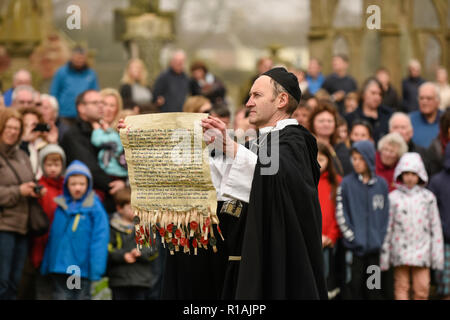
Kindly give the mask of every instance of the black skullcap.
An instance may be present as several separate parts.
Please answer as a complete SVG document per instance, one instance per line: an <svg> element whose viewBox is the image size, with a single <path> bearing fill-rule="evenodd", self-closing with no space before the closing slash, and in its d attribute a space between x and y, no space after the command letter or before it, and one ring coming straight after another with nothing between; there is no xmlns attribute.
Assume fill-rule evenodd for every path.
<svg viewBox="0 0 450 320"><path fill-rule="evenodd" d="M285 68L278 67L270 70L262 74L268 76L274 80L279 84L291 95L300 103L302 93L300 89L298 80L296 76L292 73L288 72Z"/></svg>

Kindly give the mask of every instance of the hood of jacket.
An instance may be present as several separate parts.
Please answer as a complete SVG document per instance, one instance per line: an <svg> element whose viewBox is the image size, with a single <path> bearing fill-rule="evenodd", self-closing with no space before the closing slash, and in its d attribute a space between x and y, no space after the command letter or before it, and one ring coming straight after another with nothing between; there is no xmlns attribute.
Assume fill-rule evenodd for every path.
<svg viewBox="0 0 450 320"><path fill-rule="evenodd" d="M422 181L418 183L425 185L428 183L428 175L425 169L421 156L417 153L411 152L413 153L407 153L402 156L399 161L395 169L394 174L394 181L398 183L398 180L403 172L412 172L417 174Z"/></svg>
<svg viewBox="0 0 450 320"><path fill-rule="evenodd" d="M128 222L122 218L118 212L115 212L112 217L110 223L111 226L117 230L121 232L129 234L133 232L135 228L133 223Z"/></svg>
<svg viewBox="0 0 450 320"><path fill-rule="evenodd" d="M352 149L353 150L355 150L362 155L371 173L372 177L375 177L375 164L376 152L374 144L371 141L367 140L362 140L364 141L359 141L353 144Z"/></svg>
<svg viewBox="0 0 450 320"><path fill-rule="evenodd" d="M69 166L66 171L64 180L63 195L67 202L71 202L72 198L68 189L67 184L69 177L76 175L83 175L87 177L88 181L88 187L86 192L81 199L75 202L83 203L86 198L90 195L93 190L93 182L92 175L88 167L82 162L78 160L74 160Z"/></svg>

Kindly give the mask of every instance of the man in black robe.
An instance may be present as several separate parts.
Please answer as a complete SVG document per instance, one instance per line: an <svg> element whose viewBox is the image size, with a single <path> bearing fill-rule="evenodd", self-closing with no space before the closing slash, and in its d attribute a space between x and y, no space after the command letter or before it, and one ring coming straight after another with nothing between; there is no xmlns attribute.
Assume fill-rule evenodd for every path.
<svg viewBox="0 0 450 320"><path fill-rule="evenodd" d="M226 234L227 250L229 255L222 297L226 299L327 299L327 291L324 277L321 235L321 213L317 189L320 173L317 161L317 147L315 138L294 119L289 119L299 103L301 96L297 78L283 68L275 68L263 74L255 80L250 92L250 99L245 106L250 110L249 121L258 128L258 138L249 143L250 150L241 147L227 135L225 123L212 117L201 121L205 131L205 137L210 143L215 142L216 148L223 150L227 157L234 159L245 150L256 153L257 157L247 205L244 197L226 202L224 212L235 218L234 222L228 221Z"/></svg>

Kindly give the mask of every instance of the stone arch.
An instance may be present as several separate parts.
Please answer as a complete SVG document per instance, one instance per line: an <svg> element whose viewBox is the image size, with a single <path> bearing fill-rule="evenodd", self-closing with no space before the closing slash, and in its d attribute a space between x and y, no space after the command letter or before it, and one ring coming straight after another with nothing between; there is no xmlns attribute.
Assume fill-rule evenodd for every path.
<svg viewBox="0 0 450 320"><path fill-rule="evenodd" d="M341 54L345 54L346 55L351 59L351 50L350 43L347 38L343 35L342 34L338 34L334 37L333 41L333 45L332 49L333 55Z"/></svg>
<svg viewBox="0 0 450 320"><path fill-rule="evenodd" d="M415 28L438 29L440 28L440 17L435 4L433 0L413 0L413 24Z"/></svg>
<svg viewBox="0 0 450 320"><path fill-rule="evenodd" d="M338 0L335 6L333 14L333 22L332 26L336 28L362 27L363 23L363 0Z"/></svg>

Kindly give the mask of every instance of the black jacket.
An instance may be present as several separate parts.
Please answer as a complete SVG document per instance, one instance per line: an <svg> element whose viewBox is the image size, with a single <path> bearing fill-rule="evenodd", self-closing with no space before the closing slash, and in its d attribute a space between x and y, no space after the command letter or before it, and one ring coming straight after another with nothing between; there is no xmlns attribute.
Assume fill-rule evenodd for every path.
<svg viewBox="0 0 450 320"><path fill-rule="evenodd" d="M61 142L61 146L65 152L68 165L74 160L79 160L86 164L94 178L94 183L93 187L106 193L109 193L109 184L112 180L101 168L99 165L97 156L99 151L100 150L91 144L91 136L93 129L90 123L84 121L78 118L75 125L69 128L64 135Z"/></svg>
<svg viewBox="0 0 450 320"><path fill-rule="evenodd" d="M388 90L384 92L383 97L382 104L386 106L391 108L392 110L399 111L404 111L402 107L401 106L396 90L390 85L389 84Z"/></svg>
<svg viewBox="0 0 450 320"><path fill-rule="evenodd" d="M182 108L186 98L188 96L190 88L190 83L189 79L185 73L179 74L175 73L170 67L169 69L160 74L155 83L154 87L153 98L153 102L155 102L159 96L163 96L165 100L165 104L160 107L160 112L182 112Z"/></svg>
<svg viewBox="0 0 450 320"><path fill-rule="evenodd" d="M108 247L108 260L107 275L109 279L109 287L151 287L156 278L152 271L152 263L158 256L158 251L151 248L143 248L141 257L137 258L136 262L132 264L127 263L124 258L125 253L132 251L136 247L134 225L127 226L117 213L111 218L110 241Z"/></svg>
<svg viewBox="0 0 450 320"><path fill-rule="evenodd" d="M444 167L444 161L445 159L444 154L442 149L442 145L439 137L435 138L427 150L426 154L427 156L426 166L427 172L430 178L434 175L440 172Z"/></svg>
<svg viewBox="0 0 450 320"><path fill-rule="evenodd" d="M376 144L377 144L380 139L389 132L389 120L393 112L390 108L383 105L378 106L378 119L373 119L375 118L368 117L364 114L361 106L357 108L354 112L346 115L345 118L350 128L353 122L357 119L361 119L367 121L372 125L373 131L373 138Z"/></svg>
<svg viewBox="0 0 450 320"><path fill-rule="evenodd" d="M226 89L222 82L216 77L211 75L213 78L213 82L209 84L211 86L207 89L201 86L197 80L193 78L190 79L190 91L192 96L198 95L202 95L209 99L213 103L223 101L225 100Z"/></svg>
<svg viewBox="0 0 450 320"><path fill-rule="evenodd" d="M402 105L403 110L408 113L419 109L418 94L419 87L426 81L420 77L418 78L407 77L402 82L402 94L403 98Z"/></svg>
<svg viewBox="0 0 450 320"><path fill-rule="evenodd" d="M321 87L326 90L330 95L334 94L334 93L342 90L347 94L351 92L357 92L357 84L354 78L349 75L343 77L339 77L336 73L332 73L327 77ZM336 103L338 106L338 110L342 115L344 112L344 99Z"/></svg>

